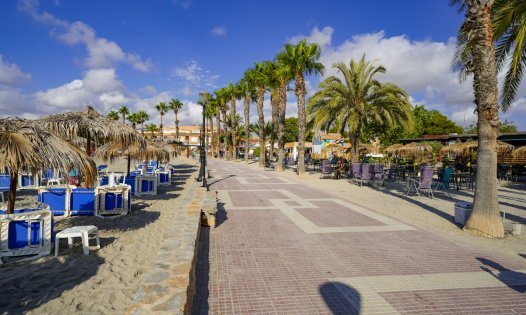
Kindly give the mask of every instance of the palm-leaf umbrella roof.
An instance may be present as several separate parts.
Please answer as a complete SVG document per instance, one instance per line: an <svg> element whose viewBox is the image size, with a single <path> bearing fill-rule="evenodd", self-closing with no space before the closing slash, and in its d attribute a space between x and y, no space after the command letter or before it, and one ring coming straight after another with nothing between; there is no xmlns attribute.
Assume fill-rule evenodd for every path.
<svg viewBox="0 0 526 315"><path fill-rule="evenodd" d="M394 144L393 144L384 149L384 152L387 153L391 154L395 154L399 148L403 147L403 145L398 143Z"/></svg>
<svg viewBox="0 0 526 315"><path fill-rule="evenodd" d="M69 112L47 116L40 119L39 123L56 134L67 139L71 139L77 136L88 138L105 139L113 141L118 141L125 145L129 145L137 142L144 145L144 138L132 128L124 124L117 122L106 117L97 112L93 107L87 105L87 108L78 112Z"/></svg>
<svg viewBox="0 0 526 315"><path fill-rule="evenodd" d="M398 148L395 152L401 155L416 156L421 156L425 155L430 154L434 151L433 150L432 146L427 144L415 142L413 142Z"/></svg>
<svg viewBox="0 0 526 315"><path fill-rule="evenodd" d="M132 158L142 160L152 160L169 161L170 157L176 155L176 150L170 145L156 143L146 139L146 146L144 147L137 143L132 144L128 146L123 145L121 142L109 142L98 148L94 153L94 155L106 161L110 160L111 161L123 155L128 155Z"/></svg>
<svg viewBox="0 0 526 315"><path fill-rule="evenodd" d="M469 155L473 153L477 150L478 146L478 141L474 140L472 141L462 142L458 142L448 146L441 148L440 153L453 153L460 156L465 155L465 156ZM514 146L505 142L497 141L497 152L502 153L509 153L514 150Z"/></svg>
<svg viewBox="0 0 526 315"><path fill-rule="evenodd" d="M0 168L9 168L11 175L11 181L14 191L10 191L8 206L8 212L12 214L16 193L16 178L19 170L29 170L34 173L38 170L49 168L54 168L62 171L67 175L71 164L77 166L79 170L89 178L96 178L97 171L95 163L83 152L78 148L57 136L47 131L34 121L16 118L0 119Z"/></svg>
<svg viewBox="0 0 526 315"><path fill-rule="evenodd" d="M522 146L520 147L516 149L515 149L513 153L515 157L517 157L521 155L526 155L526 146Z"/></svg>

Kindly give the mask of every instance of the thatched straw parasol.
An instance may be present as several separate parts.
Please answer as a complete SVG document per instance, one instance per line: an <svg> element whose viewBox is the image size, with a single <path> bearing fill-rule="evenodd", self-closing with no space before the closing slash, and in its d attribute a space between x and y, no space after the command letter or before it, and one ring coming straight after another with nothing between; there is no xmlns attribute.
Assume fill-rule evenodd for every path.
<svg viewBox="0 0 526 315"><path fill-rule="evenodd" d="M141 160L158 160L162 162L169 161L171 156L176 156L176 151L174 147L170 145L162 143L156 143L146 139L146 147L142 147L140 144L136 143L129 146L123 146L121 142L109 142L97 149L94 153L96 156L106 161L111 161L123 155L126 155L128 159L128 166L127 175L130 171L130 158Z"/></svg>
<svg viewBox="0 0 526 315"><path fill-rule="evenodd" d="M42 125L56 134L67 139L73 139L78 136L87 139L86 152L89 156L91 153L91 143L92 139L107 140L118 142L123 146L127 146L136 143L145 146L145 139L135 130L127 125L116 122L100 114L89 105L85 110L78 112L68 112L44 117L38 121Z"/></svg>
<svg viewBox="0 0 526 315"><path fill-rule="evenodd" d="M432 146L431 145L415 142L413 142L398 148L395 152L401 155L417 157L415 156L422 156L432 154L433 150Z"/></svg>
<svg viewBox="0 0 526 315"><path fill-rule="evenodd" d="M478 146L478 141L473 140L473 141L462 142L458 142L440 149L440 153L453 153L458 156L469 156L477 150ZM509 153L514 150L514 146L510 144L501 141L497 141L497 152L502 153Z"/></svg>
<svg viewBox="0 0 526 315"><path fill-rule="evenodd" d="M78 112L68 112L60 114L52 115L41 118L38 122L44 127L50 130L54 133L64 138L69 139L79 136L87 139L86 153L91 154L91 140L94 139L116 141L120 142L124 146L130 145L134 143L139 143L144 146L145 145L144 138L134 129L126 125L110 119L100 114L89 105L85 110Z"/></svg>
<svg viewBox="0 0 526 315"><path fill-rule="evenodd" d="M384 152L390 154L396 154L398 149L404 146L402 144L396 143L398 144L393 144L390 146L384 149Z"/></svg>
<svg viewBox="0 0 526 315"><path fill-rule="evenodd" d="M526 155L526 146L522 146L518 148L513 151L514 156L517 157L521 155Z"/></svg>
<svg viewBox="0 0 526 315"><path fill-rule="evenodd" d="M378 148L370 144L360 143L358 148L358 152L361 153L378 153Z"/></svg>
<svg viewBox="0 0 526 315"><path fill-rule="evenodd" d="M0 119L0 168L9 168L10 172L10 189L8 198L7 213L12 214L14 210L18 177L19 170L23 169L30 170L34 173L38 170L49 168L54 168L62 171L67 175L71 165L72 164L78 167L81 172L88 178L96 178L96 165L87 155L75 146L52 134L41 127L34 121L15 118L8 118L4 119Z"/></svg>

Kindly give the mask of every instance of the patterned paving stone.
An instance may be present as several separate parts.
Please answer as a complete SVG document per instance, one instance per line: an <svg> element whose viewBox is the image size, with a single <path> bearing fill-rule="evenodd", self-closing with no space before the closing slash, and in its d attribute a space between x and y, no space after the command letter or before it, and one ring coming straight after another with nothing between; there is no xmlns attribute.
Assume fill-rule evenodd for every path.
<svg viewBox="0 0 526 315"><path fill-rule="evenodd" d="M211 189L217 190L220 201L219 226L214 229L203 229L197 265L198 291L194 301L194 314L347 314L404 313L413 314L434 313L499 314L525 313L526 260L502 258L487 250L467 247L459 243L453 243L435 234L409 226L366 208L344 201L334 194L308 187L272 172L261 171L238 163L211 161L210 166L214 173Z"/></svg>

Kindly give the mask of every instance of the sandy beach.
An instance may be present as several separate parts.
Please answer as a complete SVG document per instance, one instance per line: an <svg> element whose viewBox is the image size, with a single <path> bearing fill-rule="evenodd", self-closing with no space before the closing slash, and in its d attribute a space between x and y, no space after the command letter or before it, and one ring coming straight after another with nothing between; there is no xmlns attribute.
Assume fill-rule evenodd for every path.
<svg viewBox="0 0 526 315"><path fill-rule="evenodd" d="M80 239L76 239L72 249L68 249L66 240L62 240L58 259L52 255L33 261L7 265L0 269L1 278L0 283L0 309L2 314L71 314L75 313L94 314L124 314L126 307L130 305L144 275L149 269L163 239L164 234L174 220L174 216L170 209L184 193L184 188L197 170L196 161L185 159L177 159L171 162L178 167L171 186L159 186L157 195L132 199L132 211L128 216L106 219L94 217L77 217L58 220L55 224L55 231L58 232L70 226L95 225L99 228L101 248L96 250L93 246L89 256L83 255ZM121 159L110 165L110 171L125 171L126 159ZM37 192L33 191L22 195L20 199L35 198Z"/></svg>

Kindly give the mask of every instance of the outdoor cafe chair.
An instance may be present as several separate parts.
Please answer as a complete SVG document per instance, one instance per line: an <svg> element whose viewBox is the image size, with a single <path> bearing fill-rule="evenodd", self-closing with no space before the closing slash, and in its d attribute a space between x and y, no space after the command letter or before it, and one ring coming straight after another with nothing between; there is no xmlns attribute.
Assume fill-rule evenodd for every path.
<svg viewBox="0 0 526 315"><path fill-rule="evenodd" d="M432 182L434 173L434 166L426 166L421 168L420 173L420 178L413 178L409 177L407 181L406 191L406 195L407 195L414 190L417 195L424 194L428 194L430 198L434 198L432 186Z"/></svg>
<svg viewBox="0 0 526 315"><path fill-rule="evenodd" d="M322 163L321 174L321 179L329 177L329 179L332 175L333 170L331 166L330 161L326 160L325 159Z"/></svg>
<svg viewBox="0 0 526 315"><path fill-rule="evenodd" d="M435 191L440 190L446 195L450 198L452 198L449 192L449 186L453 173L453 169L449 167L445 167L447 168L442 169L442 174L440 174L438 179L436 182L435 187Z"/></svg>

